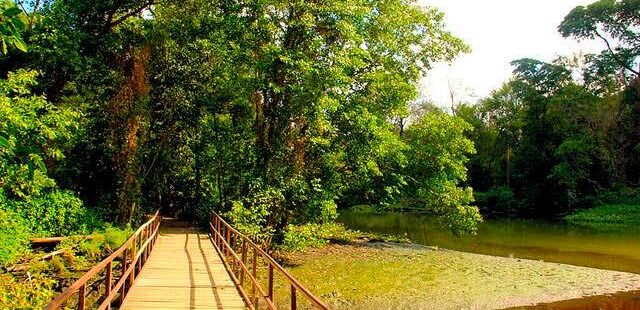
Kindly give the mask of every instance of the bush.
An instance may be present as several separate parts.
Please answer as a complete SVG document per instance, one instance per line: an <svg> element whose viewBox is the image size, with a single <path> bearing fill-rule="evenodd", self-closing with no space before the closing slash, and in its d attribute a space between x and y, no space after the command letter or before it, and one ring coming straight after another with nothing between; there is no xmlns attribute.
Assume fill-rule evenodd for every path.
<svg viewBox="0 0 640 310"><path fill-rule="evenodd" d="M51 300L56 295L55 287L56 281L43 274L34 274L25 279L18 279L9 274L0 274L0 305L0 309L43 309Z"/></svg>
<svg viewBox="0 0 640 310"><path fill-rule="evenodd" d="M284 234L284 239L282 244L278 248L287 251L298 251L310 247L320 247L329 244L330 242L349 243L361 235L359 232L346 229L343 225L335 223L326 223L324 224L308 224L296 226L297 225L289 225Z"/></svg>
<svg viewBox="0 0 640 310"><path fill-rule="evenodd" d="M269 210L267 204L253 204L248 207L239 201L233 201L231 210L224 215L231 220L235 228L247 236L255 240L269 240L273 233L272 229L266 227Z"/></svg>
<svg viewBox="0 0 640 310"><path fill-rule="evenodd" d="M13 263L23 254L29 251L29 240L30 232L24 221L16 214L7 210L3 210L0 205L0 265L5 266ZM0 204L4 203L1 200Z"/></svg>
<svg viewBox="0 0 640 310"><path fill-rule="evenodd" d="M355 205L357 206L353 206L348 209L350 212L365 213L377 213L381 211L375 206L373 205Z"/></svg>
<svg viewBox="0 0 640 310"><path fill-rule="evenodd" d="M332 221L336 219L337 215L337 206L334 200L321 200L315 201L315 200L310 202L307 209L307 215L306 219L312 220L317 223L327 223Z"/></svg>
<svg viewBox="0 0 640 310"><path fill-rule="evenodd" d="M476 203L484 215L511 215L516 213L517 209L517 202L513 192L509 187L498 186L500 187L495 187L486 192L474 192Z"/></svg>
<svg viewBox="0 0 640 310"><path fill-rule="evenodd" d="M284 234L284 239L282 244L279 248L286 251L297 251L302 250L308 247L319 247L328 244L329 241L321 237L321 225L317 224L307 224L298 226L292 225L288 226Z"/></svg>
<svg viewBox="0 0 640 310"><path fill-rule="evenodd" d="M73 234L86 234L100 226L101 223L98 216L89 210L84 206L82 201L70 192L57 190L40 196L32 197L22 201L14 201L9 204L10 209L17 214L29 224L31 230L35 235L48 236L61 236Z"/></svg>
<svg viewBox="0 0 640 310"><path fill-rule="evenodd" d="M625 187L601 192L595 197L592 205L622 204L631 205L640 205L640 193L638 190L631 188L627 188Z"/></svg>
<svg viewBox="0 0 640 310"><path fill-rule="evenodd" d="M78 235L67 239L57 246L57 249L66 249L75 256L81 257L83 260L94 261L99 261L104 257L124 244L129 237L133 234L133 230L129 227L125 228L106 226L105 228L94 232L89 236Z"/></svg>
<svg viewBox="0 0 640 310"><path fill-rule="evenodd" d="M581 210L565 217L566 220L575 224L590 226L594 228L614 228L637 227L640 223L640 205L615 204L613 205L603 205L589 209Z"/></svg>

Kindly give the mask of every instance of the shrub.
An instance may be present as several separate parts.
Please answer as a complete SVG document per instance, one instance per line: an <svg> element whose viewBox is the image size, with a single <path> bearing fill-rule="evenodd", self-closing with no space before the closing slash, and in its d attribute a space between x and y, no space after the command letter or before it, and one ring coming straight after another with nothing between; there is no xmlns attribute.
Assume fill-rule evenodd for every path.
<svg viewBox="0 0 640 310"><path fill-rule="evenodd" d="M225 214L233 223L234 227L247 236L255 240L266 240L270 238L273 232L270 228L266 227L269 210L267 204L253 204L247 207L241 201L233 201L231 210Z"/></svg>
<svg viewBox="0 0 640 310"><path fill-rule="evenodd" d="M94 232L89 236L77 235L79 236L74 236L62 242L57 248L60 249L68 249L68 252L85 260L94 261L98 261L108 254L120 247L133 234L133 230L129 227L125 228L106 226L105 228Z"/></svg>
<svg viewBox="0 0 640 310"><path fill-rule="evenodd" d="M375 206L373 205L357 205L349 208L350 213L351 212L364 213L376 213L381 211Z"/></svg>
<svg viewBox="0 0 640 310"><path fill-rule="evenodd" d="M10 274L0 274L0 287L3 287L0 291L0 309L43 309L56 293L54 289L56 281L43 274L34 274L25 279L16 278Z"/></svg>
<svg viewBox="0 0 640 310"><path fill-rule="evenodd" d="M326 245L331 242L344 243L350 243L361 235L359 232L346 229L342 224L332 223L326 223L324 224L289 225L284 234L284 239L282 244L279 248L286 251L298 251L310 247L318 247Z"/></svg>
<svg viewBox="0 0 640 310"><path fill-rule="evenodd" d="M517 204L513 191L509 187L499 186L500 187L495 187L486 192L474 192L476 203L481 210L483 214L496 215L514 214L516 212Z"/></svg>
<svg viewBox="0 0 640 310"><path fill-rule="evenodd" d="M2 206L0 206L0 265L4 266L15 262L20 256L28 251L29 239L30 233L28 228L24 221L16 214L7 210L3 210ZM0 204L4 203L0 199Z"/></svg>
<svg viewBox="0 0 640 310"><path fill-rule="evenodd" d="M282 244L279 248L286 251L297 251L302 250L308 247L319 247L328 244L328 240L321 238L321 225L317 224L307 224L298 226L292 225L288 226L284 234L284 239Z"/></svg>
<svg viewBox="0 0 640 310"><path fill-rule="evenodd" d="M336 219L337 215L337 206L334 200L320 200L316 201L311 201L307 209L307 219L311 219L318 223L327 223L332 221Z"/></svg>
<svg viewBox="0 0 640 310"><path fill-rule="evenodd" d="M594 200L593 205L618 204L636 205L640 205L640 192L635 189L624 187L626 188L618 188L616 189L603 191L599 193L596 196Z"/></svg>
<svg viewBox="0 0 640 310"><path fill-rule="evenodd" d="M37 235L49 236L56 235L85 234L96 228L101 224L97 215L85 208L82 201L70 192L57 190L40 196L32 197L22 201L14 201L9 204L10 208L28 223L33 233Z"/></svg>
<svg viewBox="0 0 640 310"><path fill-rule="evenodd" d="M631 226L636 227L640 222L640 205L614 204L616 205L604 205L588 209L578 211L564 218L569 221L576 224L580 224L597 227L602 225L604 227L609 226L613 227L620 226Z"/></svg>

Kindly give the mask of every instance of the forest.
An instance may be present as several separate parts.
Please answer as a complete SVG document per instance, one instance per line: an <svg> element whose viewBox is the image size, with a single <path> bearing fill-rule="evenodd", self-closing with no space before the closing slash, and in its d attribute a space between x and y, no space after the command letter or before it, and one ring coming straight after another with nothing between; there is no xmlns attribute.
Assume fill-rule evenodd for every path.
<svg viewBox="0 0 640 310"><path fill-rule="evenodd" d="M457 235L473 234L484 218L561 218L577 210L604 205L640 203L640 41L640 0L602 0L569 11L557 32L575 41L594 40L602 46L602 53L563 56L551 62L527 58L512 60L513 78L478 102L452 102L451 109L421 98L418 83L436 63L449 62L473 48L447 29L443 12L410 0L281 1L277 0L0 0L0 263L5 271L33 254L28 240L39 237L103 234L102 241L113 246L146 216L158 209L167 215L205 224L214 212L221 212L247 234L272 237L275 244L290 242L305 226L331 224L341 210L356 208L384 211L417 211L434 217ZM93 244L101 250L77 250L87 257L109 249L109 245Z"/></svg>

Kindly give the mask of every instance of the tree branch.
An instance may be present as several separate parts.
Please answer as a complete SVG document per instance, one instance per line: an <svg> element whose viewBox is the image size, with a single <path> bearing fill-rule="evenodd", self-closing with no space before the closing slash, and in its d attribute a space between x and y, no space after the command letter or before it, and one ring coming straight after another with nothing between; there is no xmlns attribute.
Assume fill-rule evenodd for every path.
<svg viewBox="0 0 640 310"><path fill-rule="evenodd" d="M42 0L37 0L34 6L29 23L29 29L32 29L34 25L35 21L35 16L40 5Z"/></svg>
<svg viewBox="0 0 640 310"><path fill-rule="evenodd" d="M27 15L28 15L28 11L26 9L23 4L23 1L17 1L17 3L21 8L24 14Z"/></svg>
<svg viewBox="0 0 640 310"><path fill-rule="evenodd" d="M595 32L596 36L600 38L606 45L609 52L616 62L624 68L630 71L636 75L636 76L640 76L640 72L632 68L627 64L620 59L615 53L609 41L596 30Z"/></svg>
<svg viewBox="0 0 640 310"><path fill-rule="evenodd" d="M138 14L139 14L145 9L154 4L155 4L155 0L149 0L146 2L138 8L132 11L125 14L114 21L111 22L108 26L109 29L112 29L116 27L127 20L129 18Z"/></svg>

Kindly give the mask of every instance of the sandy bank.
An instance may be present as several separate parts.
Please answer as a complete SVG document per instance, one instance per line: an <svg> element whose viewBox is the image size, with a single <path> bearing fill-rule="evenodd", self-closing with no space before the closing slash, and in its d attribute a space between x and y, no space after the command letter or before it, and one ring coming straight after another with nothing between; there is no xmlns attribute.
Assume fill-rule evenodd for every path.
<svg viewBox="0 0 640 310"><path fill-rule="evenodd" d="M309 288L337 309L495 309L535 304L595 295L599 295L640 289L640 275L554 263L514 258L507 258L437 249L417 245L367 244L359 246L334 245L289 255L290 270Z"/></svg>

